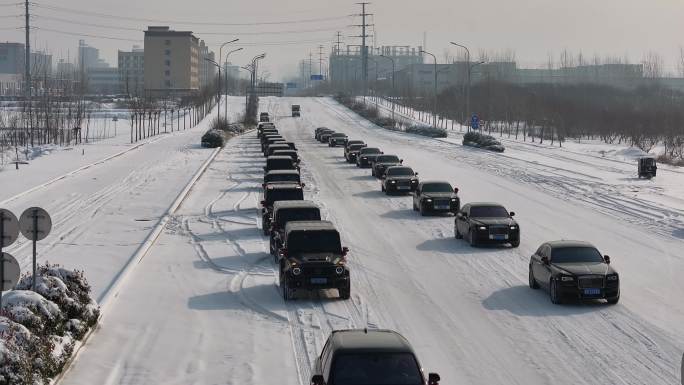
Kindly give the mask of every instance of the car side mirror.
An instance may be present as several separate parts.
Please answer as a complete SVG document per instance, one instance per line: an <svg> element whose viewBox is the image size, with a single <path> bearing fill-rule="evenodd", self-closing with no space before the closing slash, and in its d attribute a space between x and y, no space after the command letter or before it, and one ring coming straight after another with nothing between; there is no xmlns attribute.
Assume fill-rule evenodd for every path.
<svg viewBox="0 0 684 385"><path fill-rule="evenodd" d="M461 191L457 188L454 188L454 193L457 194L459 193L457 192Z"/></svg>
<svg viewBox="0 0 684 385"><path fill-rule="evenodd" d="M456 214L456 217L460 219L464 218L464 217L463 213L459 212Z"/></svg>
<svg viewBox="0 0 684 385"><path fill-rule="evenodd" d="M607 255L605 255L604 258L604 260L606 264L610 264L610 260L611 261L609 256Z"/></svg>
<svg viewBox="0 0 684 385"><path fill-rule="evenodd" d="M344 247L343 246L342 251L343 256L345 256L349 253L349 249L348 247Z"/></svg>
<svg viewBox="0 0 684 385"><path fill-rule="evenodd" d="M266 204L266 202L267 201L264 200L260 201L260 204L263 206L267 205Z"/></svg>
<svg viewBox="0 0 684 385"><path fill-rule="evenodd" d="M314 375L311 379L311 385L325 385L325 383L324 379L322 375Z"/></svg>
<svg viewBox="0 0 684 385"><path fill-rule="evenodd" d="M514 217L516 215L515 212L510 212L510 215L509 213L510 217Z"/></svg>
<svg viewBox="0 0 684 385"><path fill-rule="evenodd" d="M429 373L428 378L428 385L438 385L441 379L438 373Z"/></svg>
<svg viewBox="0 0 684 385"><path fill-rule="evenodd" d="M401 159L400 160L400 164L403 164L403 161L405 160Z"/></svg>
<svg viewBox="0 0 684 385"><path fill-rule="evenodd" d="M306 187L306 184L305 183L301 183L302 188L303 187Z"/></svg>
<svg viewBox="0 0 684 385"><path fill-rule="evenodd" d="M541 260L543 264L548 265L550 262L548 257L547 256L543 256L542 258L541 256Z"/></svg>
<svg viewBox="0 0 684 385"><path fill-rule="evenodd" d="M267 188L266 187L266 183L263 183L262 186L263 189Z"/></svg>
<svg viewBox="0 0 684 385"><path fill-rule="evenodd" d="M279 255L284 258L287 257L288 253L287 249L285 248L281 248L279 251Z"/></svg>
<svg viewBox="0 0 684 385"><path fill-rule="evenodd" d="M413 176L417 176L420 174L417 172L413 174L415 175Z"/></svg>

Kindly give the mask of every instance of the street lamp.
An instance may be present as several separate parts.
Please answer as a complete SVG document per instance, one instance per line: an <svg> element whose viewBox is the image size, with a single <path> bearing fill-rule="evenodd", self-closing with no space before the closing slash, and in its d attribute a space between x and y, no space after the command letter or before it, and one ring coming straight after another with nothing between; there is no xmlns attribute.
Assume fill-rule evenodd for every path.
<svg viewBox="0 0 684 385"><path fill-rule="evenodd" d="M218 60L219 66L222 61L223 56L222 55L222 50L226 45L239 41L239 37L230 41L228 41L224 42L220 47ZM218 77L219 86L218 90L219 96L219 103L218 108L220 109L221 89L221 80L220 69L219 71L219 79ZM227 120L227 116L226 114L226 118Z"/></svg>
<svg viewBox="0 0 684 385"><path fill-rule="evenodd" d="M472 68L470 64L470 53L469 49L465 46L454 42L450 42L452 45L463 48L466 52L467 72L467 84L468 82L466 93L466 116L467 120L471 119L470 105L471 83L471 76ZM470 124L466 124L468 125L468 132L470 128ZM482 62L477 64L483 64Z"/></svg>
<svg viewBox="0 0 684 385"><path fill-rule="evenodd" d="M396 67L394 58L388 56L382 55L379 56L388 59L392 62L392 99L391 97L392 103L392 118L394 121L395 117L395 103L394 98L396 94L395 87L395 81Z"/></svg>
<svg viewBox="0 0 684 385"><path fill-rule="evenodd" d="M429 55L433 57L434 63L434 98L433 121L433 125L436 129L437 125L437 79L438 81L437 75L438 77L437 70L437 59L435 55L426 51L422 50L421 49L420 53L424 53Z"/></svg>
<svg viewBox="0 0 684 385"><path fill-rule="evenodd" d="M220 123L220 97L221 99L220 90L221 68L220 64L213 60L209 58L205 58L205 60L216 66L218 68L219 80L219 86L217 91L219 104L218 103L217 110L218 120ZM227 115L226 118L227 120Z"/></svg>
<svg viewBox="0 0 684 385"><path fill-rule="evenodd" d="M224 116L225 114L226 119L228 119L228 98L227 100L228 92L228 75L227 68L228 58L232 53L237 52L241 50L243 50L243 48L241 47L228 52L225 57L224 65L224 69L225 75L224 74L225 82L225 93L226 97L225 110Z"/></svg>

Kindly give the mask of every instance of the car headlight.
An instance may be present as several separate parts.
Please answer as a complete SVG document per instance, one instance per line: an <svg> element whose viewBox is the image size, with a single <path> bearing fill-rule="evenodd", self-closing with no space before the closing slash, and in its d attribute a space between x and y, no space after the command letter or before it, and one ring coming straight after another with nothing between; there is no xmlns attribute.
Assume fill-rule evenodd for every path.
<svg viewBox="0 0 684 385"><path fill-rule="evenodd" d="M301 274L301 269L298 267L296 267L292 269L292 271L293 275L297 276Z"/></svg>
<svg viewBox="0 0 684 385"><path fill-rule="evenodd" d="M394 184L397 182L395 180L391 180L390 183Z"/></svg>
<svg viewBox="0 0 684 385"><path fill-rule="evenodd" d="M337 275L342 275L344 272L344 268L340 266L336 267L335 271Z"/></svg>
<svg viewBox="0 0 684 385"><path fill-rule="evenodd" d="M364 160L367 160L367 157L363 157L360 159Z"/></svg>
<svg viewBox="0 0 684 385"><path fill-rule="evenodd" d="M452 198L451 200L452 202L456 202L458 200L456 198Z"/></svg>
<svg viewBox="0 0 684 385"><path fill-rule="evenodd" d="M574 281L574 277L570 276L561 276L561 281L563 282L567 282Z"/></svg>
<svg viewBox="0 0 684 385"><path fill-rule="evenodd" d="M418 180L414 179L415 180L411 180L411 183L416 184L418 183Z"/></svg>
<svg viewBox="0 0 684 385"><path fill-rule="evenodd" d="M487 230L487 227L483 226L481 226L477 229L482 230Z"/></svg>
<svg viewBox="0 0 684 385"><path fill-rule="evenodd" d="M619 275L610 275L612 276L608 276L607 279L609 281L617 281L619 279L618 276Z"/></svg>
<svg viewBox="0 0 684 385"><path fill-rule="evenodd" d="M427 200L425 201L429 203L432 202L432 199L428 198L429 199L425 199Z"/></svg>
<svg viewBox="0 0 684 385"><path fill-rule="evenodd" d="M516 230L517 228L517 226L510 226L511 231L512 230Z"/></svg>

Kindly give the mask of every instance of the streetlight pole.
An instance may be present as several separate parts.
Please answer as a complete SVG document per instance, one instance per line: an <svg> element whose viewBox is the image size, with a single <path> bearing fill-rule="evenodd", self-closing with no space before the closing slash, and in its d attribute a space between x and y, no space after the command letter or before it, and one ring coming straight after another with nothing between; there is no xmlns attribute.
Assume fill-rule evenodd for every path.
<svg viewBox="0 0 684 385"><path fill-rule="evenodd" d="M218 78L219 86L219 103L217 107L220 111L221 91L222 87L221 86L220 64L222 61L223 56L222 55L222 50L226 45L239 41L239 37L230 41L225 42L220 46L219 53L218 61L219 65L219 80ZM227 120L227 116L226 114L226 118Z"/></svg>
<svg viewBox="0 0 684 385"><path fill-rule="evenodd" d="M395 118L395 103L394 98L396 94L395 87L395 81L396 67L394 58L388 56L382 55L379 56L388 59L392 62L392 99L391 97L392 103L392 120L396 119Z"/></svg>
<svg viewBox="0 0 684 385"><path fill-rule="evenodd" d="M466 123L468 127L468 131L470 130L470 126L469 122L471 118L470 104L471 84L471 78L472 68L470 64L470 53L469 49L465 46L454 42L449 43L453 45L465 49L467 57L466 56L467 66L467 79L466 102Z"/></svg>
<svg viewBox="0 0 684 385"><path fill-rule="evenodd" d="M419 52L427 54L433 57L434 63L434 97L433 120L433 125L436 129L437 127L437 82L438 78L437 69L437 59L435 55L426 51L422 50Z"/></svg>
<svg viewBox="0 0 684 385"><path fill-rule="evenodd" d="M227 53L225 58L224 65L225 91L226 98L225 107L225 111L224 115L226 118L227 121L228 119L228 98L227 100L228 92L228 77L227 68L228 58L230 54L243 50L243 48L242 47L233 50Z"/></svg>
<svg viewBox="0 0 684 385"><path fill-rule="evenodd" d="M221 66L215 61L211 59L207 58L205 58L205 60L216 66L218 69L219 78L218 91L217 89L219 103L217 106L217 113L219 124L220 122L220 101L221 95L220 91L221 89L220 85L221 73Z"/></svg>

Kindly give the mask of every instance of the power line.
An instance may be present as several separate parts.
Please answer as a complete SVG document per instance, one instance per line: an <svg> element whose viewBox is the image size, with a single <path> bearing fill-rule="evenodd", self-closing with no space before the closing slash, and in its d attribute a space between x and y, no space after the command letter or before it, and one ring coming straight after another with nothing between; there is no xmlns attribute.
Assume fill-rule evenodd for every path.
<svg viewBox="0 0 684 385"><path fill-rule="evenodd" d="M344 16L320 18L293 20L258 22L232 23L206 22L188 21L174 20L156 19L140 18L95 12L81 10L51 5L46 5L35 3L31 3L37 7L59 12L72 13L96 17L114 19L135 21L157 23L162 23L186 25L200 25L223 26L248 26L271 25L294 24L330 21L346 19L349 16Z"/></svg>
<svg viewBox="0 0 684 385"><path fill-rule="evenodd" d="M33 27L39 30L62 34L83 37L87 37L105 39L111 40L126 41L140 43L144 40L134 39L130 39L113 37L100 35L77 33L59 30L46 28L42 27Z"/></svg>

